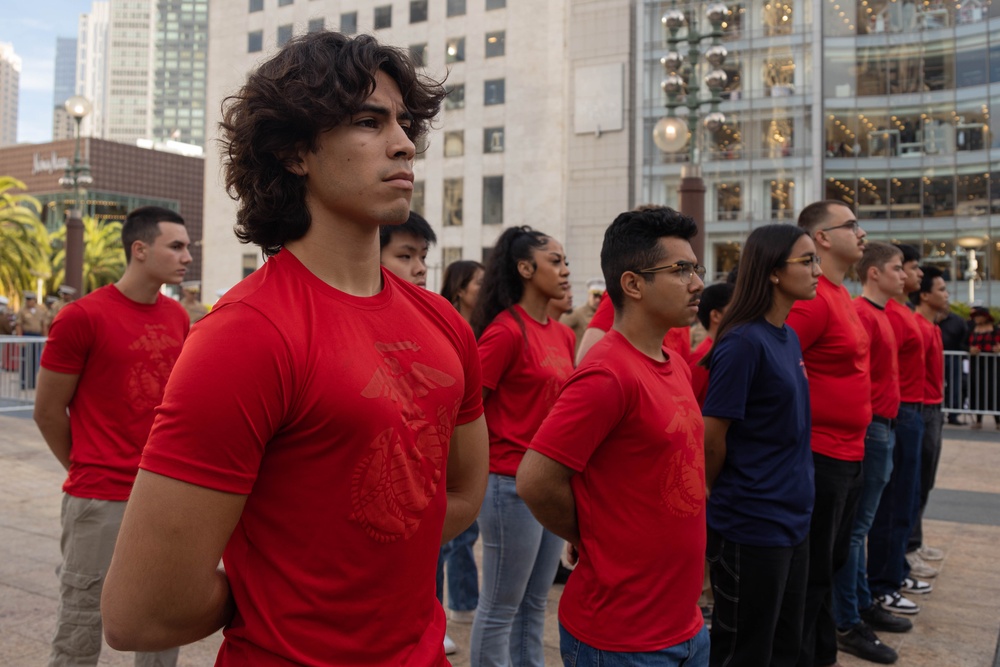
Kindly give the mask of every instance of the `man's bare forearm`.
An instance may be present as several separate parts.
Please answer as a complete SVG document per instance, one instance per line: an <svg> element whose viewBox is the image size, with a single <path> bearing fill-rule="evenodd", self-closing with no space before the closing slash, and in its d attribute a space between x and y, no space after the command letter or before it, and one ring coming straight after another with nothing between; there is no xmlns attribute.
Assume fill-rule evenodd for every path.
<svg viewBox="0 0 1000 667"><path fill-rule="evenodd" d="M456 492L448 491L447 496L447 507L442 535L442 544L446 544L467 529L476 520L482 504L482 496L466 492Z"/></svg>
<svg viewBox="0 0 1000 667"><path fill-rule="evenodd" d="M40 408L36 406L34 414L34 419L43 438L54 455L68 472L70 465L70 453L72 445L70 422L68 414L65 409L61 411L57 410Z"/></svg>
<svg viewBox="0 0 1000 667"><path fill-rule="evenodd" d="M580 538L575 506L571 485L572 470L530 448L522 460L516 475L516 486L517 492L535 517L546 529L575 545L579 544Z"/></svg>

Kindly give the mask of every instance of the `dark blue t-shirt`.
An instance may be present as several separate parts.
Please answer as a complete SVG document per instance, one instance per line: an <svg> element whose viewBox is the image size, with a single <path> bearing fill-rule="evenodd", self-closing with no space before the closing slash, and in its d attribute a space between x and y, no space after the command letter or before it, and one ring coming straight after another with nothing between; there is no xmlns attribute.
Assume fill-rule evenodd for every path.
<svg viewBox="0 0 1000 667"><path fill-rule="evenodd" d="M815 493L813 462L810 446L810 404L809 387L798 336L789 326L777 328L762 319L731 329L715 346L712 354L708 392L703 410L703 415L731 420L726 439L727 450L725 462L712 488L707 509L708 526L730 541L755 546L796 546L807 537Z"/></svg>

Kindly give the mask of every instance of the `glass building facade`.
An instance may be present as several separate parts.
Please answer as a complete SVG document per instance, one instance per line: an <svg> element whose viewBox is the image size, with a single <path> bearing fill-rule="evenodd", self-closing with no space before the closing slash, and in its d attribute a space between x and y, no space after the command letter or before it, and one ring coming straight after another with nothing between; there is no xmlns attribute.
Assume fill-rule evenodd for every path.
<svg viewBox="0 0 1000 667"><path fill-rule="evenodd" d="M955 301L979 300L1000 304L1000 208L1000 129L990 115L994 100L1000 100L1000 4L980 0L749 0L728 4L730 12L724 28L728 81L721 110L728 116L725 128L713 133L699 128L699 157L706 183L706 262L712 275L721 277L738 258L740 244L753 227L775 221L792 221L803 206L818 199L837 199L852 207L871 238L912 243L920 248L926 260L944 269ZM640 11L643 93L642 200L677 204L680 169L688 155L664 155L651 141L652 126L664 113L659 58L667 51L660 18L673 2L645 2ZM677 5L706 29L703 2Z"/></svg>

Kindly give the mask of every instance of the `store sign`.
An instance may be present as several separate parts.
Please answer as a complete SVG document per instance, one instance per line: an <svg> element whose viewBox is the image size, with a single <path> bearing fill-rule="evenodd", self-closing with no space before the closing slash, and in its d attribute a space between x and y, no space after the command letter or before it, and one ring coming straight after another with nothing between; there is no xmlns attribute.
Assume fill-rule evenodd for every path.
<svg viewBox="0 0 1000 667"><path fill-rule="evenodd" d="M44 172L51 174L58 170L65 170L69 165L69 158L57 156L56 152L53 150L49 156L44 156L39 153L35 153L33 157L33 161L32 176Z"/></svg>

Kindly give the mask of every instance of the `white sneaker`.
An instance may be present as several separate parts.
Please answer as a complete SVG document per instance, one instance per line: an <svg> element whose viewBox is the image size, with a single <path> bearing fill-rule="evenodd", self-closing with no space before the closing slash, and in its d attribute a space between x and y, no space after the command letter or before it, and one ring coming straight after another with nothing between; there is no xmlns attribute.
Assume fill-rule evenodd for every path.
<svg viewBox="0 0 1000 667"><path fill-rule="evenodd" d="M884 610L900 614L911 615L919 613L920 609L918 605L896 592L893 592L877 596L876 601Z"/></svg>
<svg viewBox="0 0 1000 667"><path fill-rule="evenodd" d="M910 567L911 574L915 577L923 579L935 578L938 574L938 570L924 562L917 552L906 553L906 560Z"/></svg>
<svg viewBox="0 0 1000 667"><path fill-rule="evenodd" d="M918 548L917 553L923 561L938 561L943 560L945 554L944 554L943 550L924 545Z"/></svg>
<svg viewBox="0 0 1000 667"><path fill-rule="evenodd" d="M446 655L451 655L457 653L457 646L453 640L446 634L444 638L443 647L444 645L444 651Z"/></svg>
<svg viewBox="0 0 1000 667"><path fill-rule="evenodd" d="M904 592L915 594L928 594L933 590L933 586L930 583L921 581L910 577L904 579L901 589Z"/></svg>

